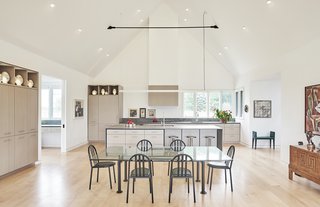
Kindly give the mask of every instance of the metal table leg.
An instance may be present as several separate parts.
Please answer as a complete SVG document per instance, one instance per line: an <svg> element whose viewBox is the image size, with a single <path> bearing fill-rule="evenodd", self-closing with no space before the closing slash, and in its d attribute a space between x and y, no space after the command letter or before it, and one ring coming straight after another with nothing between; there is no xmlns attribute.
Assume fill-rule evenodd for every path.
<svg viewBox="0 0 320 207"><path fill-rule="evenodd" d="M206 194L207 193L205 189L205 161L201 161L201 172L202 170L201 175L202 173L201 180L201 192L199 193L204 194Z"/></svg>
<svg viewBox="0 0 320 207"><path fill-rule="evenodd" d="M200 182L199 175L200 174L199 169L199 161L197 161L196 165L197 169L197 173L196 182Z"/></svg>
<svg viewBox="0 0 320 207"><path fill-rule="evenodd" d="M119 159L117 165L118 163L118 188L117 193L122 193L121 186L121 182L122 184L121 179L121 162Z"/></svg>
<svg viewBox="0 0 320 207"><path fill-rule="evenodd" d="M127 161L124 161L124 181L123 179L124 182L128 181L127 176Z"/></svg>

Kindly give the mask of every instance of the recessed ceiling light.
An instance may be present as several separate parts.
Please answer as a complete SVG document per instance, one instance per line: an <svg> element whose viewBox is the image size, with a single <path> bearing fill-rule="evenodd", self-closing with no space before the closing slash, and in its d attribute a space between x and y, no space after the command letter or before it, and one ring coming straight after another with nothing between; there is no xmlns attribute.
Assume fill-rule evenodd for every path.
<svg viewBox="0 0 320 207"><path fill-rule="evenodd" d="M185 11L188 12L189 10L189 8L186 8Z"/></svg>
<svg viewBox="0 0 320 207"><path fill-rule="evenodd" d="M109 57L111 55L107 53L106 56Z"/></svg>
<svg viewBox="0 0 320 207"><path fill-rule="evenodd" d="M140 19L141 24L143 22L145 21L142 19Z"/></svg>
<svg viewBox="0 0 320 207"><path fill-rule="evenodd" d="M185 17L184 20L186 23L188 21Z"/></svg>
<svg viewBox="0 0 320 207"><path fill-rule="evenodd" d="M141 12L141 9L137 9L136 12L139 13Z"/></svg>
<svg viewBox="0 0 320 207"><path fill-rule="evenodd" d="M224 46L224 49L226 50L230 49L226 46Z"/></svg>
<svg viewBox="0 0 320 207"><path fill-rule="evenodd" d="M77 32L80 33L83 31L80 27L78 30L77 28Z"/></svg>
<svg viewBox="0 0 320 207"><path fill-rule="evenodd" d="M222 53L221 52L217 53L221 56L222 56Z"/></svg>
<svg viewBox="0 0 320 207"><path fill-rule="evenodd" d="M242 26L242 29L245 30L247 29L246 26Z"/></svg>
<svg viewBox="0 0 320 207"><path fill-rule="evenodd" d="M99 52L103 51L103 48L99 48L98 51Z"/></svg>
<svg viewBox="0 0 320 207"><path fill-rule="evenodd" d="M267 0L266 3L267 4L271 4L273 2L271 0Z"/></svg>
<svg viewBox="0 0 320 207"><path fill-rule="evenodd" d="M55 6L55 4L51 3L50 6L52 8L56 7Z"/></svg>

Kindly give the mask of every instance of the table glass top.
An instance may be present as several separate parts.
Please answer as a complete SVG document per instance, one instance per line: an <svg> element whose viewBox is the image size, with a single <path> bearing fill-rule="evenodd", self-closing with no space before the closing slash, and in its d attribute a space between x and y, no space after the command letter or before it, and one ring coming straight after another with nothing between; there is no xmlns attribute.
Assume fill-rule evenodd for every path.
<svg viewBox="0 0 320 207"><path fill-rule="evenodd" d="M194 161L225 161L232 159L216 147L208 147L204 146L198 147L199 146L193 147L185 147L184 150L178 152L174 151L169 147L155 147L145 152L141 151L135 147L113 146L107 148L103 151L99 153L99 159L116 160L129 160L132 155L140 153L148 156L154 161L168 161L178 154L187 154L191 156Z"/></svg>

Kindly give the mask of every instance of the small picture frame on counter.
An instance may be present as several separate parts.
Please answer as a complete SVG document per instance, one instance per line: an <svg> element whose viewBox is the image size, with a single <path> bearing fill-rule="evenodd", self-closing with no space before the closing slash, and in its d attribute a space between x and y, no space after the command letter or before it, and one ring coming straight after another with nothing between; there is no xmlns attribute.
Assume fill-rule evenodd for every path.
<svg viewBox="0 0 320 207"><path fill-rule="evenodd" d="M129 118L138 118L138 109L129 109Z"/></svg>
<svg viewBox="0 0 320 207"><path fill-rule="evenodd" d="M156 118L156 109L148 109L148 118Z"/></svg>
<svg viewBox="0 0 320 207"><path fill-rule="evenodd" d="M140 108L139 110L140 118L146 118L146 108Z"/></svg>

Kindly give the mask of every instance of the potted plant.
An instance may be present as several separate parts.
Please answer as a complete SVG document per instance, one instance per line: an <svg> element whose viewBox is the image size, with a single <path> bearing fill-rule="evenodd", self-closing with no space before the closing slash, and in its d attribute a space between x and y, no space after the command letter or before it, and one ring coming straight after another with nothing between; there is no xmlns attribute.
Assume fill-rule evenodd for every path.
<svg viewBox="0 0 320 207"><path fill-rule="evenodd" d="M232 119L232 112L229 110L223 110L215 109L214 112L216 118L221 119L219 120L223 123L226 123Z"/></svg>

